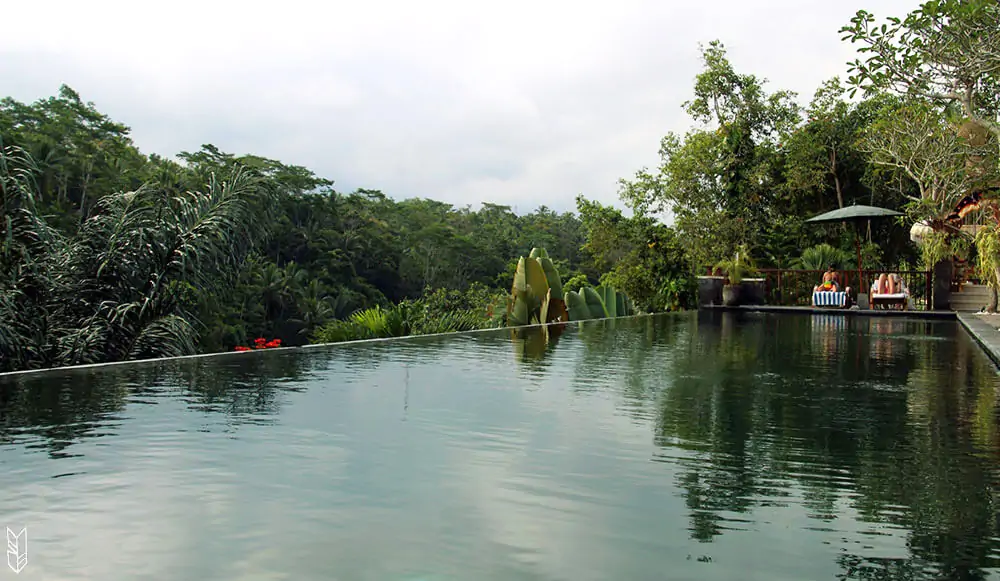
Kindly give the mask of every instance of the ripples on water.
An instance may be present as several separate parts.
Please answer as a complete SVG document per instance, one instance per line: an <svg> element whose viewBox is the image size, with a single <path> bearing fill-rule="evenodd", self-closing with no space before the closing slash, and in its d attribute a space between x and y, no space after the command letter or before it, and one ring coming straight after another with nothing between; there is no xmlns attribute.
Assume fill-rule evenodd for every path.
<svg viewBox="0 0 1000 581"><path fill-rule="evenodd" d="M316 579L359 580L950 579L998 579L997 372L955 322L817 315L731 315L693 313L571 325L552 334L497 332L196 359L0 379L0 524L29 530L29 563L20 576L29 579Z"/></svg>

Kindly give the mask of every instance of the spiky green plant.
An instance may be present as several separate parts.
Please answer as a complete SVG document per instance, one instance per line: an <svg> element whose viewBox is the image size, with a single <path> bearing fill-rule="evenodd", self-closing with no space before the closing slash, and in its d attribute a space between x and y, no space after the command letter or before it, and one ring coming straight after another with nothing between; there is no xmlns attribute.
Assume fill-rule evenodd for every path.
<svg viewBox="0 0 1000 581"><path fill-rule="evenodd" d="M334 343L369 338L364 333L364 329L351 320L338 319L328 322L314 332L311 338L311 343Z"/></svg>
<svg viewBox="0 0 1000 581"><path fill-rule="evenodd" d="M388 336L389 327L388 324L388 312L379 306L369 308L355 312L349 317L349 321L353 324L364 334L364 338L375 338Z"/></svg>
<svg viewBox="0 0 1000 581"><path fill-rule="evenodd" d="M731 285L737 285L741 283L744 278L758 272L748 250L742 246L734 255L731 259L727 259L719 262L715 267L723 269L727 276Z"/></svg>
<svg viewBox="0 0 1000 581"><path fill-rule="evenodd" d="M492 321L488 313L475 310L460 310L444 312L429 311L424 298L414 301L409 301L390 307L377 306L357 311L345 320L336 320L327 323L314 332L311 339L315 343L331 343L367 339L469 331L492 326Z"/></svg>
<svg viewBox="0 0 1000 581"><path fill-rule="evenodd" d="M482 328L483 323L481 318L474 313L470 312L454 312L432 319L425 319L421 324L419 328L420 334L428 334L471 331Z"/></svg>

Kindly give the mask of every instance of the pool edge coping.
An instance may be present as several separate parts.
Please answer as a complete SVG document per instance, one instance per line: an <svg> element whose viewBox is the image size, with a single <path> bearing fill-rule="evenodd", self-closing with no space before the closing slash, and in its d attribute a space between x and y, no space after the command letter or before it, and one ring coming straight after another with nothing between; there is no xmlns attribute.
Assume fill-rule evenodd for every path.
<svg viewBox="0 0 1000 581"><path fill-rule="evenodd" d="M980 319L974 313L956 313L958 321L991 360L1000 372L1000 331L986 322Z"/></svg>
<svg viewBox="0 0 1000 581"><path fill-rule="evenodd" d="M232 356L245 356L262 352L270 353L286 351L300 351L325 347L332 348L362 344L412 340L422 338L466 335L507 330L520 330L553 326L567 326L571 324L657 316L677 313L675 312L664 312L662 313L645 313L616 317L608 317L551 323L478 329L440 333L387 337L309 344L291 347L281 347L261 349L251 349L247 351L226 351L169 357L151 358L64 366L4 372L0 372L0 379L13 378L31 375L84 370L127 365L163 363L182 360ZM693 310L676 312L697 312Z"/></svg>

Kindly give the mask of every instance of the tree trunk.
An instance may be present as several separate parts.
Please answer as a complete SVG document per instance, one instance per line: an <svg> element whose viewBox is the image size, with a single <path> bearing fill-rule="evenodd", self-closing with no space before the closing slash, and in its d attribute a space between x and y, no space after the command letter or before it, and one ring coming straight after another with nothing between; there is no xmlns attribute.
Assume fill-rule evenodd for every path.
<svg viewBox="0 0 1000 581"><path fill-rule="evenodd" d="M839 209L844 209L844 201L842 187L837 171L836 154L836 150L831 150L830 155L830 168L834 179Z"/></svg>
<svg viewBox="0 0 1000 581"><path fill-rule="evenodd" d="M998 306L998 293L996 284L1000 281L1000 268L995 268L995 280L990 286L991 294L991 298L987 308L987 312L992 313L996 313Z"/></svg>

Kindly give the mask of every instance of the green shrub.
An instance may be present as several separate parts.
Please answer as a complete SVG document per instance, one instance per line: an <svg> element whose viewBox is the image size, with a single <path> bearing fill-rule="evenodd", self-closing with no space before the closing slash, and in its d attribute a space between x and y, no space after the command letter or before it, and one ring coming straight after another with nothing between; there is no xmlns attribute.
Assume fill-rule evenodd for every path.
<svg viewBox="0 0 1000 581"><path fill-rule="evenodd" d="M379 306L357 311L344 320L334 320L320 327L312 336L312 343L325 343L378 338L468 331L477 329L502 327L504 323L502 304L504 293L475 283L466 291L450 289L425 289L425 295L418 299L404 301L397 305L386 308Z"/></svg>
<svg viewBox="0 0 1000 581"><path fill-rule="evenodd" d="M577 274L568 279L566 283L563 284L563 291L566 292L572 291L577 292L585 286L590 285L590 282L587 276L581 273L582 274Z"/></svg>

